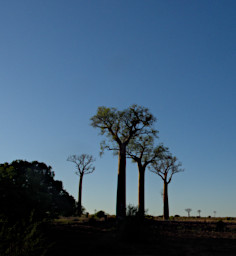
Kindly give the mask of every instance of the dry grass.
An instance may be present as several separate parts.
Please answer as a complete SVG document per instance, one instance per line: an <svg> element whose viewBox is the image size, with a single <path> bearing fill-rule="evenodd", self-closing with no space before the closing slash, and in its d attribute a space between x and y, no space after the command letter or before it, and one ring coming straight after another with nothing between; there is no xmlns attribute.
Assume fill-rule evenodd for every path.
<svg viewBox="0 0 236 256"><path fill-rule="evenodd" d="M81 217L60 218L54 222L53 226L49 233L50 240L55 243L54 249L53 247L48 256L58 255L73 255L86 253L86 255L160 255L158 256L166 255L196 256L223 255L236 255L236 222L235 218L231 219L221 218L185 218L181 217L170 221L162 221L161 218L155 218L147 221L143 226L137 223L133 223L119 227L116 224L114 216L108 216L108 220L96 219L92 218L91 222L91 215L89 218ZM221 232L217 231L217 223L222 220L226 225Z"/></svg>

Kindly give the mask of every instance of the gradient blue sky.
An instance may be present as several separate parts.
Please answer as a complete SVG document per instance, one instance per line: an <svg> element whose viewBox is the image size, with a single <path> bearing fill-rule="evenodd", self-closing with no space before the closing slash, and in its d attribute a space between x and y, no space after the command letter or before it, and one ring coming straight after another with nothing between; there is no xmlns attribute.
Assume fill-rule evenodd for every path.
<svg viewBox="0 0 236 256"><path fill-rule="evenodd" d="M102 158L99 157L99 144L103 138L98 135L99 131L90 126L90 119L96 112L98 105L123 109L134 103L148 107L158 120L156 124L160 139L182 163L185 171L174 176L169 188L170 214L187 215L185 208L192 208L192 215L197 215L197 210L201 208L203 216L213 215L214 210L217 216L236 216L236 167L235 163L236 127L236 1L232 0L177 0L118 0L90 0L78 1L54 0L48 1L10 0L0 2L0 89L1 94L0 109L1 118L0 133L0 162L10 162L15 159L38 160L52 166L56 174L56 179L62 180L66 190L77 198L78 178L74 173L74 165L66 160L70 154L88 153L96 157L96 172L85 177L83 191L83 204L90 213L102 209L109 213L115 213L117 174L117 157L113 157L112 152L106 152ZM146 177L146 207L151 215L162 215L161 178L147 170ZM138 173L136 165L127 161L127 203L137 205Z"/></svg>

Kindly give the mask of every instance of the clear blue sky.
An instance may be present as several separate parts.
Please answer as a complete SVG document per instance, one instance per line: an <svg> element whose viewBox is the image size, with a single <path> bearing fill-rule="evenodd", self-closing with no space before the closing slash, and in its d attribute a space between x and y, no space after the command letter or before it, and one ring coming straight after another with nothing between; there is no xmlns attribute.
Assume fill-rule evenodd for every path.
<svg viewBox="0 0 236 256"><path fill-rule="evenodd" d="M212 215L215 210L218 216L236 216L236 167L235 163L236 147L236 2L232 0L185 0L145 0L89 0L80 1L53 0L49 1L11 0L0 2L0 89L1 94L0 109L1 118L0 133L0 162L10 162L15 159L38 160L52 166L56 174L56 179L62 180L66 190L77 198L78 178L74 173L74 165L66 160L70 154L88 153L96 157L96 172L85 177L83 191L83 204L89 212L102 209L109 213L115 213L117 174L117 158L107 151L101 159L99 155L99 144L103 138L98 135L99 131L90 126L90 119L96 112L98 105L123 109L134 103L148 107L158 120L156 124L160 139L182 163L185 171L174 176L169 188L170 214L188 215L184 209L192 208L192 214L197 216L197 209L202 210L202 216ZM151 215L162 215L161 180L157 175L147 171L146 176L146 207ZM136 165L127 161L127 203L137 205L138 173Z"/></svg>

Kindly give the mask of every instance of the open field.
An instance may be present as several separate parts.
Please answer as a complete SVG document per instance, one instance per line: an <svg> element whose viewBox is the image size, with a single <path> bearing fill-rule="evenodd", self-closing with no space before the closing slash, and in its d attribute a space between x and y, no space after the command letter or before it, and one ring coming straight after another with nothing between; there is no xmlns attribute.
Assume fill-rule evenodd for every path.
<svg viewBox="0 0 236 256"><path fill-rule="evenodd" d="M63 218L55 221L48 232L48 243L53 243L46 256L53 255L69 255L85 254L94 255L181 255L202 255L206 256L211 255L236 255L236 219L229 220L225 219L213 219L189 219L179 218L179 220L163 221L154 219L145 221L142 225L133 219L128 220L125 224L118 226L113 218L107 220L107 221L82 218Z"/></svg>

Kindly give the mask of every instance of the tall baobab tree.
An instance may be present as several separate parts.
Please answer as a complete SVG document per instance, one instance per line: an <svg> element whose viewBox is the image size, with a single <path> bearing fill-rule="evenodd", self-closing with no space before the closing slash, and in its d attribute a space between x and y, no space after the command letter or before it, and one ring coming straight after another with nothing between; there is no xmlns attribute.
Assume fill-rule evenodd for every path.
<svg viewBox="0 0 236 256"><path fill-rule="evenodd" d="M193 210L191 208L187 208L184 210L188 213L188 217L190 217L190 212Z"/></svg>
<svg viewBox="0 0 236 256"><path fill-rule="evenodd" d="M171 154L166 154L165 156L158 160L151 163L151 165L149 168L149 170L158 175L162 178L164 184L163 191L163 218L166 220L170 219L169 218L169 209L168 190L168 186L171 181L174 174L184 171L179 167L183 164L177 162L177 158L172 156Z"/></svg>
<svg viewBox="0 0 236 256"><path fill-rule="evenodd" d="M131 139L136 137L142 135L156 134L158 132L151 127L156 120L147 108L141 106L133 105L123 111L119 111L115 108L108 108L103 106L98 108L97 112L98 113L91 118L91 125L96 128L100 128L101 134L107 136L107 141L102 141L101 146L102 152L104 149L115 150L118 154L118 174L117 193L116 214L118 219L124 219L126 215L126 149Z"/></svg>
<svg viewBox="0 0 236 256"><path fill-rule="evenodd" d="M82 155L72 155L67 158L67 162L68 161L75 163L76 167L77 170L76 170L75 174L79 176L79 181L78 200L78 205L77 212L80 217L82 213L82 183L84 175L90 174L90 173L94 172L95 168L92 163L96 160L95 159L92 155L84 154L80 154Z"/></svg>
<svg viewBox="0 0 236 256"><path fill-rule="evenodd" d="M138 187L138 206L139 216L142 220L143 219L145 211L145 173L146 167L154 161L158 161L167 150L163 145L154 146L154 136L140 136L130 141L128 146L127 149L127 156L137 163L138 167L139 176Z"/></svg>

